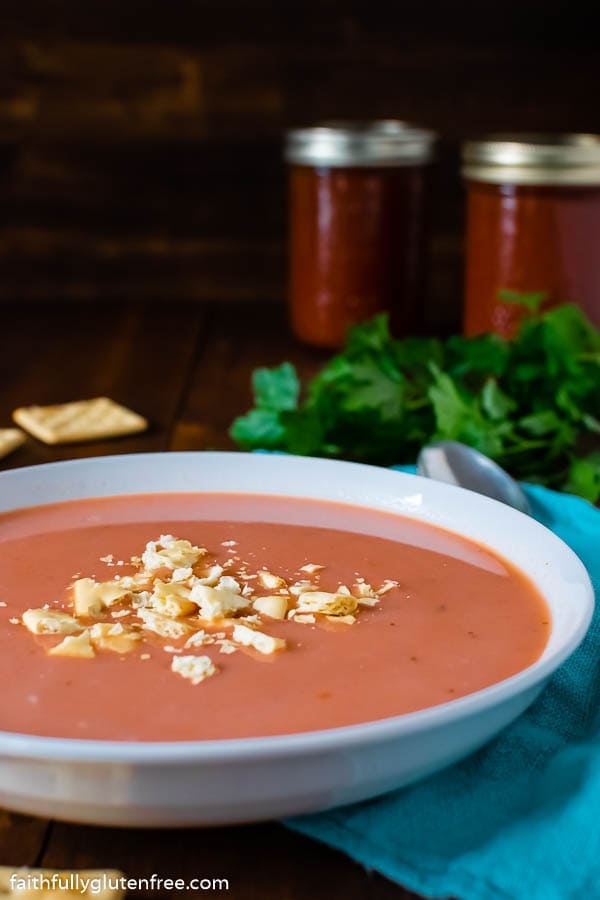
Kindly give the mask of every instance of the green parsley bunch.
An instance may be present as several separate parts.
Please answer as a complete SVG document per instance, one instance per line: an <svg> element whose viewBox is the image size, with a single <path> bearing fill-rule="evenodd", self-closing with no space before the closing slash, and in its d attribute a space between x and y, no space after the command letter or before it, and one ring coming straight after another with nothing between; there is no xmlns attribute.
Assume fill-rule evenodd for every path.
<svg viewBox="0 0 600 900"><path fill-rule="evenodd" d="M303 393L294 367L287 362L273 369L257 369L253 376L255 408L233 422L230 434L241 448L278 450L296 454L348 459L384 465L413 462L422 445L439 439L453 439L471 445L501 463L514 477L577 493L595 503L600 497L600 333L577 306L566 304L541 312L544 294L518 295L504 292L503 300L523 305L527 311L513 340L507 341L492 333L472 338L454 336L446 340L413 337L397 340L390 335L386 315L381 315L351 330L344 351L333 357L307 385Z"/></svg>

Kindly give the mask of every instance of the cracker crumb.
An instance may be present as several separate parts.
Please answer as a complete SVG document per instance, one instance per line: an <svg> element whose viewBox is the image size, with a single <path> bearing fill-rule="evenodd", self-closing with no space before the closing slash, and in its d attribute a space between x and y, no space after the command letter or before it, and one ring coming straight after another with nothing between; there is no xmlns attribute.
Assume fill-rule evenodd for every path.
<svg viewBox="0 0 600 900"><path fill-rule="evenodd" d="M228 576L222 576L215 587L201 584L196 584L191 590L190 600L198 605L200 617L208 621L223 618L231 617L238 611L248 606L248 599L242 596L240 585L232 578Z"/></svg>
<svg viewBox="0 0 600 900"><path fill-rule="evenodd" d="M314 574L324 569L326 566L312 563L309 563L299 568L299 571L304 572L308 574Z"/></svg>
<svg viewBox="0 0 600 900"><path fill-rule="evenodd" d="M142 562L149 573L165 568L173 570L194 566L206 552L205 548L197 547L187 540L181 540L172 535L160 535L158 540L148 542L142 557Z"/></svg>
<svg viewBox="0 0 600 900"><path fill-rule="evenodd" d="M258 579L261 585L265 588L272 591L287 587L286 583L284 579L266 570L260 570L258 573Z"/></svg>
<svg viewBox="0 0 600 900"><path fill-rule="evenodd" d="M191 636L186 642L184 646L186 649L196 647L207 645L215 643L215 636L210 634L203 630L200 630Z"/></svg>
<svg viewBox="0 0 600 900"><path fill-rule="evenodd" d="M145 608L140 608L137 612L138 617L142 620L144 628L155 633L160 636L173 639L177 639L184 636L192 631L192 627L186 622L169 618L169 617Z"/></svg>
<svg viewBox="0 0 600 900"><path fill-rule="evenodd" d="M317 586L312 582L308 580L304 579L296 582L289 587L289 592L294 595L298 597L305 593L318 590Z"/></svg>
<svg viewBox="0 0 600 900"><path fill-rule="evenodd" d="M49 655L56 656L87 659L95 657L94 649L90 641L90 635L87 630L76 636L70 635L65 637L60 643L49 650Z"/></svg>
<svg viewBox="0 0 600 900"><path fill-rule="evenodd" d="M306 613L310 612L336 616L342 616L353 613L357 609L358 603L354 597L342 593L338 592L332 593L320 591L315 591L302 594L299 598L297 608L299 612Z"/></svg>
<svg viewBox="0 0 600 900"><path fill-rule="evenodd" d="M376 592L379 596L384 594L397 587L399 582L387 579L383 583Z"/></svg>
<svg viewBox="0 0 600 900"><path fill-rule="evenodd" d="M81 632L84 628L77 620L70 615L63 612L43 609L28 609L23 613L22 622L29 631L34 634L58 634L69 635Z"/></svg>
<svg viewBox="0 0 600 900"><path fill-rule="evenodd" d="M197 685L218 672L217 668L208 656L189 656L177 656L173 658L171 666L172 671L184 678L190 681L193 685Z"/></svg>
<svg viewBox="0 0 600 900"><path fill-rule="evenodd" d="M254 602L253 608L262 614L274 619L285 619L288 606L288 602L286 597L277 595L268 595L257 598Z"/></svg>
<svg viewBox="0 0 600 900"><path fill-rule="evenodd" d="M235 625L233 633L233 640L238 643L255 649L262 654L269 655L285 647L287 642L284 639L276 638L263 632L257 631L244 625Z"/></svg>

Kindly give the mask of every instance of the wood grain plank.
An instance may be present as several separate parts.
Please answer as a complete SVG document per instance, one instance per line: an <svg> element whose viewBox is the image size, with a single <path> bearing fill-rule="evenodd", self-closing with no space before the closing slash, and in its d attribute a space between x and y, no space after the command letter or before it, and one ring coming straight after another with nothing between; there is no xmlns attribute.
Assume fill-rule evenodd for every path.
<svg viewBox="0 0 600 900"><path fill-rule="evenodd" d="M159 830L155 831L101 829L55 823L41 863L52 868L118 868L131 877L148 877L153 874L189 879L195 877L220 877L229 879L229 891L213 893L237 900L322 900L337 896L350 900L410 900L414 895L353 863L341 854L274 824L214 829ZM143 889L127 896L148 898L173 897L173 893L150 891Z"/></svg>
<svg viewBox="0 0 600 900"><path fill-rule="evenodd" d="M117 236L74 227L68 230L29 228L0 228L0 300L27 302L45 301L53 306L57 298L101 304L120 299L146 301L163 304L168 297L179 303L187 301L280 299L283 265L283 241L207 239L175 239L162 232Z"/></svg>
<svg viewBox="0 0 600 900"><path fill-rule="evenodd" d="M47 820L14 814L0 809L0 865L15 866L32 866L38 861L51 825Z"/></svg>
<svg viewBox="0 0 600 900"><path fill-rule="evenodd" d="M168 235L167 247L176 261L176 239L248 239L249 235L267 240L284 232L286 174L282 156L282 137L279 132L272 136L210 136L198 144L149 142L124 147L89 145L26 144L17 150L0 182L0 197L3 221L13 229L26 228L35 220L37 228L54 234L74 228L85 229L100 242L109 235L114 244L119 237ZM193 247L201 259L201 248ZM55 242L54 253L61 249Z"/></svg>
<svg viewBox="0 0 600 900"><path fill-rule="evenodd" d="M13 122L17 133L26 134L32 124L55 132L61 121L68 131L75 122L80 130L107 128L150 135L170 120L174 125L181 119L191 122L200 118L204 105L201 60L181 49L155 44L150 48L97 41L30 39L4 43L1 53L4 89L0 95L0 121Z"/></svg>
<svg viewBox="0 0 600 900"><path fill-rule="evenodd" d="M228 435L228 430L234 418L251 407L251 373L258 366L272 366L287 360L295 364L301 377L309 377L329 354L304 347L294 340L290 333L284 307L254 304L250 307L233 304L226 309L218 307L213 311L207 332L203 351L199 355L189 384L186 401L181 410L174 431L171 445L173 449L232 449L234 445Z"/></svg>
<svg viewBox="0 0 600 900"><path fill-rule="evenodd" d="M125 5L117 0L89 0L85 5L69 0L23 0L19 5L7 4L3 14L3 31L11 35L27 37L38 35L84 39L94 36L108 42L117 40L143 44L159 40L173 42L184 41L188 46L207 47L237 38L252 42L276 43L286 39L295 39L307 44L317 39L341 40L388 33L392 30L402 31L411 37L421 35L445 35L454 42L472 42L487 38L498 42L531 43L542 41L556 47L576 38L595 47L594 7L581 5L576 16L567 0L530 0L525 4L516 0L504 0L501 16L482 16L471 1L448 4L374 4L368 0L289 0L284 4L268 0L252 0L250 15L246 3L235 0L177 0L171 16L165 16L163 7L149 0L131 0Z"/></svg>
<svg viewBox="0 0 600 900"><path fill-rule="evenodd" d="M67 305L39 306L12 306L3 331L0 364L0 423L9 425L12 410L17 406L54 403L96 396L107 395L147 417L152 424L148 433L115 440L57 447L48 447L32 438L21 448L3 461L5 467L102 454L166 449L194 353L203 315L202 309L196 306L163 305L160 309L148 309L141 306L104 304L75 311Z"/></svg>
<svg viewBox="0 0 600 900"><path fill-rule="evenodd" d="M4 133L22 137L41 136L65 142L88 135L102 142L145 140L168 135L174 140L198 138L209 128L236 122L239 131L270 125L280 127L290 122L326 117L399 115L418 121L425 120L451 136L464 131L465 127L496 128L564 128L577 118L580 128L598 121L598 111L587 102L585 90L598 70L598 54L579 37L554 46L538 39L530 42L501 41L488 34L480 41L449 41L446 35L423 32L421 41L394 20L387 31L372 29L366 34L362 25L346 22L337 39L330 36L309 43L285 34L279 42L248 41L234 35L215 46L199 50L188 47L183 34L177 44L108 43L98 40L0 38L0 124ZM521 87L519 103L514 102L516 87ZM445 90L438 89L443 74Z"/></svg>

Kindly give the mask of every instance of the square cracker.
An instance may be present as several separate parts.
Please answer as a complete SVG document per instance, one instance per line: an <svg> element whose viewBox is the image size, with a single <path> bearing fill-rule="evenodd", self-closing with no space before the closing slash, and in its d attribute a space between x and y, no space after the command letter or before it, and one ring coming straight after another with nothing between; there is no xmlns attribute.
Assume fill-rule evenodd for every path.
<svg viewBox="0 0 600 900"><path fill-rule="evenodd" d="M92 399L48 406L34 406L17 408L13 413L14 421L35 437L48 444L76 443L133 434L145 431L149 425L145 418L105 397Z"/></svg>
<svg viewBox="0 0 600 900"><path fill-rule="evenodd" d="M14 428L8 428L4 429L0 428L0 459L6 456L15 450L25 442L27 436L20 429Z"/></svg>
<svg viewBox="0 0 600 900"><path fill-rule="evenodd" d="M55 870L28 868L15 868L7 866L0 866L0 899L5 900L71 900L93 897L97 900L121 900L126 895L120 886L123 873L115 870ZM56 878L52 888L52 877Z"/></svg>

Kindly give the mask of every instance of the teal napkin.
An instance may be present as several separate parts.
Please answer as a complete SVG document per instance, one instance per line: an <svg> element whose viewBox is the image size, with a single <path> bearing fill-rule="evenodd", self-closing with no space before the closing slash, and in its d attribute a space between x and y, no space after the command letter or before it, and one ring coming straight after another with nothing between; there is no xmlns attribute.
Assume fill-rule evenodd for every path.
<svg viewBox="0 0 600 900"><path fill-rule="evenodd" d="M583 644L559 670L535 704L497 738L464 761L420 783L370 801L324 813L286 821L287 826L339 849L364 865L429 898L453 897L462 900L597 900L600 896L600 610L596 610L591 628ZM570 545L588 568L598 598L600 583L600 512L582 499L533 486L526 488L534 516Z"/></svg>

